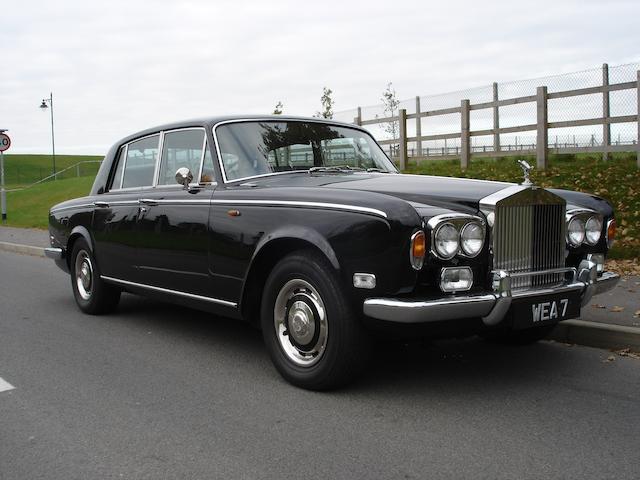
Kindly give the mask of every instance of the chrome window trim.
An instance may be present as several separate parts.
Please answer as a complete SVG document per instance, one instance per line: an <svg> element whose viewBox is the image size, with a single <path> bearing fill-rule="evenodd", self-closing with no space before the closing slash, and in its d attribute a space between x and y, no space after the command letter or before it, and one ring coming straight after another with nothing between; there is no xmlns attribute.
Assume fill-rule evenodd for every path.
<svg viewBox="0 0 640 480"><path fill-rule="evenodd" d="M160 134L158 150L158 155L155 164L154 169L154 173L152 181L152 187L156 188L157 184L157 180L159 175L160 166L162 159L162 151L164 147L164 136L165 132L161 130Z"/></svg>
<svg viewBox="0 0 640 480"><path fill-rule="evenodd" d="M308 170L295 170L283 172L275 172L244 177L231 180L227 179L223 163L216 130L219 126L228 124L239 123L245 123L250 122L255 123L268 121L276 123L280 122L321 123L343 128L347 128L359 131L367 135L380 147L378 143L370 132L363 128L358 126L316 118L318 119L304 119L286 118L278 119L271 117L259 117L255 118L244 118L220 121L212 126L212 135L214 140L216 153L218 158L218 163L222 176L223 184L232 184L250 179L268 176L296 173L308 173ZM395 165L389 158L389 162L395 167ZM395 173L399 173L396 169Z"/></svg>
<svg viewBox="0 0 640 480"><path fill-rule="evenodd" d="M101 275L101 279L110 282L126 286L149 289L150 290L174 295L197 300L209 302L234 308L237 308L238 303L225 300L193 294L185 292L144 284L129 281L107 276Z"/></svg>
<svg viewBox="0 0 640 480"><path fill-rule="evenodd" d="M158 131L135 139L123 145L126 149L123 168L120 182L120 186L122 186L127 163L129 145L153 136L158 135L159 137L158 143L159 141L158 157L155 162L154 171L154 177L152 180L152 185L148 186L142 186L122 188L110 188L108 192L115 192L128 191L132 190L154 188L155 176L159 159L161 155L161 143L162 131Z"/></svg>
<svg viewBox="0 0 640 480"><path fill-rule="evenodd" d="M173 133L182 131L197 130L201 130L203 133L203 145L199 165L198 176L193 178L200 179L203 166L206 144L206 127L195 126L193 127L184 127L173 129L162 130L162 139L159 158L156 164L156 171L154 177L154 187L161 187L174 186L172 185L158 185L159 175L162 162L164 143L164 136L168 133ZM197 182L193 182L188 185L191 186L196 186L200 184Z"/></svg>

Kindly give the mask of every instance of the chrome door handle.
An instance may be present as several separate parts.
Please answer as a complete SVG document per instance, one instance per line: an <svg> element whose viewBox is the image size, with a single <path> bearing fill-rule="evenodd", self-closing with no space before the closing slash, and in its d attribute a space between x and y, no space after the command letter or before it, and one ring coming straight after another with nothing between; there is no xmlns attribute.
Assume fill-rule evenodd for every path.
<svg viewBox="0 0 640 480"><path fill-rule="evenodd" d="M154 206L158 205L158 202L156 200L150 199L139 199L138 202L141 205Z"/></svg>
<svg viewBox="0 0 640 480"><path fill-rule="evenodd" d="M94 201L94 206L98 208L109 208L109 203L102 201L96 201L95 203Z"/></svg>

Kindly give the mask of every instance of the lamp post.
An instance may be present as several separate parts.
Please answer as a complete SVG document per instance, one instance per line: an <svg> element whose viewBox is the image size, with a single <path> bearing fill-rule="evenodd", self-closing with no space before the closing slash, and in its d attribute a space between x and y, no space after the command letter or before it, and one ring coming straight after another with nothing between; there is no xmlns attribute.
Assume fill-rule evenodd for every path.
<svg viewBox="0 0 640 480"><path fill-rule="evenodd" d="M54 180L57 180L56 170L55 155L55 146L54 127L53 104L53 97L51 92L49 99L43 99L40 107L43 112L50 107L51 128L52 146L52 152L53 172Z"/></svg>

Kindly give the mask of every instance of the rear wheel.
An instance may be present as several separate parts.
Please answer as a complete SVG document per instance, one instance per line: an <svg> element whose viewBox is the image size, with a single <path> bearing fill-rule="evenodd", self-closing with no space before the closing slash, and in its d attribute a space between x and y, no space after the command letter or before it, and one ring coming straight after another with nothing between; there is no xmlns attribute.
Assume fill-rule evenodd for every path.
<svg viewBox="0 0 640 480"><path fill-rule="evenodd" d="M264 340L274 365L282 376L291 383L300 387L315 390L324 390L339 387L353 380L366 363L369 351L369 338L353 314L333 269L321 255L311 250L304 250L287 256L276 265L267 279L261 306L261 323Z"/></svg>
<svg viewBox="0 0 640 480"><path fill-rule="evenodd" d="M489 341L502 344L513 345L527 345L535 343L545 338L553 331L557 324L555 324L520 330L509 330L497 332L493 332L482 334L483 338Z"/></svg>
<svg viewBox="0 0 640 480"><path fill-rule="evenodd" d="M90 248L84 239L79 239L74 243L70 264L71 282L74 295L76 302L81 310L86 313L93 314L100 314L107 313L114 310L118 305L121 293L119 289L103 281L100 277L100 271Z"/></svg>

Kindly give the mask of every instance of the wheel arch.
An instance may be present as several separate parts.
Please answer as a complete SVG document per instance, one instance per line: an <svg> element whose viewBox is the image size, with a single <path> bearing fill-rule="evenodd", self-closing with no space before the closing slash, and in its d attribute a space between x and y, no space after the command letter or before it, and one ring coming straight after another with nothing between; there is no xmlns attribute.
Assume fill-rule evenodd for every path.
<svg viewBox="0 0 640 480"><path fill-rule="evenodd" d="M71 257L75 243L78 239L83 238L87 243L92 253L93 253L94 247L93 240L87 228L81 225L77 225L72 229L67 242L66 253L67 251L66 258L67 266L70 268Z"/></svg>
<svg viewBox="0 0 640 480"><path fill-rule="evenodd" d="M260 307L262 296L262 287L274 266L287 255L297 250L311 249L316 251L325 257L336 271L340 271L340 263L332 247L324 237L314 230L300 229L295 229L270 235L259 243L252 258L242 289L240 308L242 317L255 325L259 325Z"/></svg>

